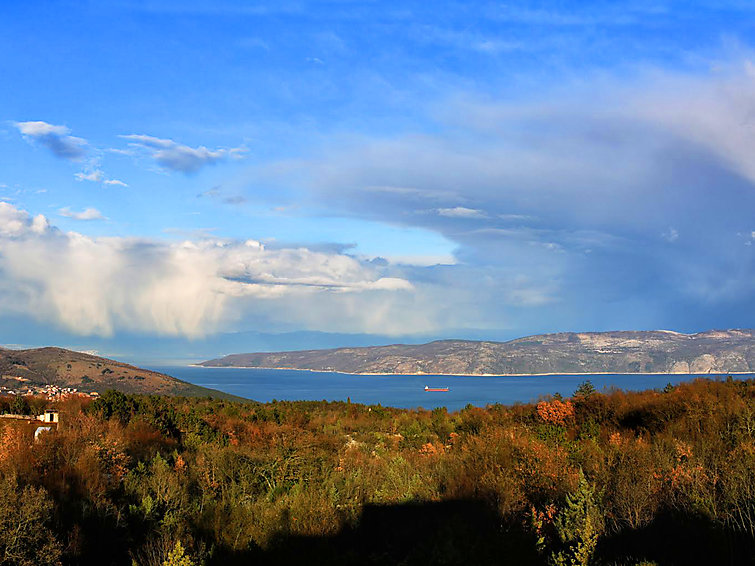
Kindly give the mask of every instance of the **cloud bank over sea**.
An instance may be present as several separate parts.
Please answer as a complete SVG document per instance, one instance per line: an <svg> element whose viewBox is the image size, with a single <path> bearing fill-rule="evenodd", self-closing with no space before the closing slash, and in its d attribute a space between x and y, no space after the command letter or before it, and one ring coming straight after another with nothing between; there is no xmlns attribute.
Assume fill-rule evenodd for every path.
<svg viewBox="0 0 755 566"><path fill-rule="evenodd" d="M143 239L121 238L91 238L76 232L62 232L41 215L33 216L7 203L0 203L0 308L6 313L26 313L42 320L52 321L74 333L107 335L118 329L197 337L218 331L224 321L232 320L240 315L286 319L291 324L307 325L318 315L324 324L339 328L358 327L391 328L392 322L382 317L398 316L399 312L384 306L392 301L384 295L413 293L413 286L405 279L383 274L380 269L342 254L311 251L304 248L267 250L260 242L208 239L171 244ZM371 306L374 300L384 304L377 313ZM337 313L336 318L328 320L329 313ZM314 308L306 306L311 301L318 303Z"/></svg>

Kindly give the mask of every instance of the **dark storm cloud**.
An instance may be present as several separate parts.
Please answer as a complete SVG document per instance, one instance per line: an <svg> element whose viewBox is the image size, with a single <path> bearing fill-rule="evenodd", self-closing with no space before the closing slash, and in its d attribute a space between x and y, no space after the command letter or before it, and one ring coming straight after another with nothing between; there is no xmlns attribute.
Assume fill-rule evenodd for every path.
<svg viewBox="0 0 755 566"><path fill-rule="evenodd" d="M664 75L644 78L633 88L604 84L598 92L575 91L559 99L545 99L525 105L455 102L441 114L437 135L404 135L391 138L349 140L348 147L334 145L325 157L301 163L311 179L308 188L343 214L430 229L459 244L456 254L462 265L413 275L412 281L437 277L435 284L463 289L487 304L475 310L489 313L489 322L507 319L505 306L539 308L542 320L565 319L601 327L721 326L737 304L742 324L755 312L755 249L747 237L755 227L755 130L751 126L751 100L755 98L755 76L748 65L721 74L702 77Z"/></svg>

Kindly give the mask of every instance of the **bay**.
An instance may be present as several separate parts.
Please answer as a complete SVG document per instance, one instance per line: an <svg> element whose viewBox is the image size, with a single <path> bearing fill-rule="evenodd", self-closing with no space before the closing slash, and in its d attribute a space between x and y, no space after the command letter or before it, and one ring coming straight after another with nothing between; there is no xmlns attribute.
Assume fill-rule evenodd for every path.
<svg viewBox="0 0 755 566"><path fill-rule="evenodd" d="M501 376L362 375L300 370L282 370L235 368L209 368L189 366L164 366L150 368L194 384L262 402L277 400L304 400L351 401L355 403L372 404L403 408L422 407L428 409L444 406L453 411L464 407L469 404L482 407L496 403L507 404L532 402L541 397L558 393L565 397L570 396L580 384L589 379L598 391L616 388L627 390L661 389L669 383L676 384L702 376L677 374L651 375L642 374L576 375ZM432 387L449 387L449 392L424 392L425 385ZM755 377L755 373L734 376L738 379ZM725 374L703 376L710 378L725 378Z"/></svg>

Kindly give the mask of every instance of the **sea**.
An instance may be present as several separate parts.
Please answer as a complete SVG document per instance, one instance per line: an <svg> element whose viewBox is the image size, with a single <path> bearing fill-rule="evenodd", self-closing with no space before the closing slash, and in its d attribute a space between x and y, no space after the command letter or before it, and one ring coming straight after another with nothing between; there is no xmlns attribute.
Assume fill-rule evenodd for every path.
<svg viewBox="0 0 755 566"><path fill-rule="evenodd" d="M625 390L663 389L669 382L673 385L700 377L700 375L616 374L511 376L385 375L363 375L297 370L230 368L210 368L191 366L154 366L149 368L197 385L218 390L238 396L262 402L277 400L303 400L350 401L356 403L404 408L426 408L446 407L451 412L469 405L482 407L497 403L507 405L532 402L557 393L565 397L571 396L579 385L588 379L598 391L608 391L615 388ZM426 385L432 388L449 388L449 392L425 392ZM735 379L754 378L755 374L738 374ZM711 375L706 378L725 379L727 375Z"/></svg>

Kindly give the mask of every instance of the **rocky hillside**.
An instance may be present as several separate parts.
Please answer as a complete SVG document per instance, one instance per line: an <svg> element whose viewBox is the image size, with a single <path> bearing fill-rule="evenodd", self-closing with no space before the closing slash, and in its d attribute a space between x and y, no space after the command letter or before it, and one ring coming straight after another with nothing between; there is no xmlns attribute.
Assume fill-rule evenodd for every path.
<svg viewBox="0 0 755 566"><path fill-rule="evenodd" d="M666 331L626 331L591 333L563 333L531 336L507 342L487 342L456 340L438 341L422 345L394 345L390 346L268 353L234 354L199 364L208 367L253 367L328 370L352 373L431 374L536 374L549 373L566 374L589 373L665 373L698 374L735 372L755 372L755 330L724 330L689 334Z"/></svg>
<svg viewBox="0 0 755 566"><path fill-rule="evenodd" d="M20 350L0 349L0 386L13 390L22 390L49 385L74 388L84 392L103 392L111 388L126 393L191 396L232 397L221 392L196 386L169 376L105 358L54 347Z"/></svg>

